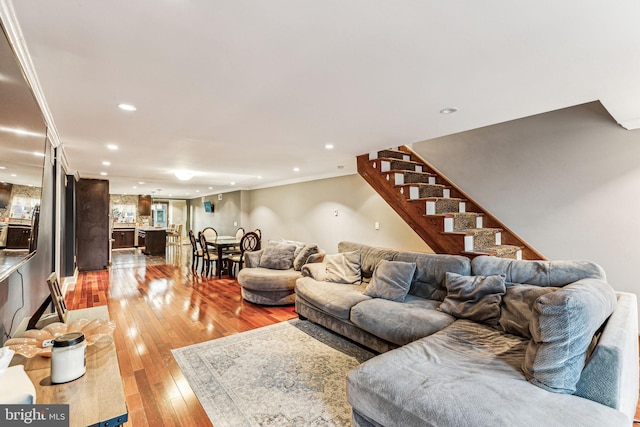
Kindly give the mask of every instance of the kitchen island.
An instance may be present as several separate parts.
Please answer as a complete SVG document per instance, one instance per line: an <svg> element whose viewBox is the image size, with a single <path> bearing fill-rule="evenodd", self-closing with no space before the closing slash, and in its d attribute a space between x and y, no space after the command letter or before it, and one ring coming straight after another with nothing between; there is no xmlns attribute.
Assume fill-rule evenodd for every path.
<svg viewBox="0 0 640 427"><path fill-rule="evenodd" d="M165 255L166 245L166 228L146 227L140 227L137 229L138 235L138 247L143 247L142 252L146 255Z"/></svg>

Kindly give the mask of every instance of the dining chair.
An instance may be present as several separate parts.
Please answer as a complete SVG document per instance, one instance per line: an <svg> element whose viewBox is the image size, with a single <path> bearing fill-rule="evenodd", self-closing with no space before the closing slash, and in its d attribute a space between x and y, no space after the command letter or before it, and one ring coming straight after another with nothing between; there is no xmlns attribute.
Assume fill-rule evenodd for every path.
<svg viewBox="0 0 640 427"><path fill-rule="evenodd" d="M167 245L180 245L181 241L181 236L183 224L178 224L176 227L175 224L173 229L168 229L167 232Z"/></svg>
<svg viewBox="0 0 640 427"><path fill-rule="evenodd" d="M260 237L254 232L247 232L242 236L240 243L240 254L234 254L228 258L231 263L230 273L235 276L234 272L234 268L237 264L237 271L241 270L243 266L243 258L245 252L258 250L260 247Z"/></svg>
<svg viewBox="0 0 640 427"><path fill-rule="evenodd" d="M228 255L223 255L221 260L219 257L215 249L211 250L208 249L207 240L205 236L204 232L199 234L200 244L203 252L203 258L204 264L201 273L205 271L204 267L206 266L206 274L208 277L213 267L213 274L217 273L216 272L216 267L218 267L219 263L226 262L224 261L228 260ZM220 263L220 267L223 265Z"/></svg>
<svg viewBox="0 0 640 427"><path fill-rule="evenodd" d="M253 231L259 236L260 240L262 236L261 230L258 228L257 228Z"/></svg>
<svg viewBox="0 0 640 427"><path fill-rule="evenodd" d="M217 239L218 234L216 230L212 227L206 227L202 230L201 234L203 234L205 238L206 241L211 242L215 242Z"/></svg>
<svg viewBox="0 0 640 427"><path fill-rule="evenodd" d="M196 271L199 263L199 258L203 258L203 254L202 250L198 249L196 239L192 230L189 230L188 234L192 248L192 261L191 265L192 267L192 271Z"/></svg>
<svg viewBox="0 0 640 427"><path fill-rule="evenodd" d="M236 232L235 234L235 238L239 240L242 238L245 233L245 232L244 228L240 227L239 227Z"/></svg>

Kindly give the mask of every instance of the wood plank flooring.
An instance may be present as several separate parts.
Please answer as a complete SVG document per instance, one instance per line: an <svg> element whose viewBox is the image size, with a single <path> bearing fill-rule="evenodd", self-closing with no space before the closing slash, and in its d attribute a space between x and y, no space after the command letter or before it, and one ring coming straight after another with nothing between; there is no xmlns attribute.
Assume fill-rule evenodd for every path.
<svg viewBox="0 0 640 427"><path fill-rule="evenodd" d="M117 323L114 336L129 414L128 426L212 426L210 421L172 356L169 350L296 318L293 307L265 307L246 302L241 298L239 285L235 280L227 278L219 280L192 274L190 267L190 258L185 251L171 247L165 257L146 257L135 250L113 251L113 264L107 271L80 273L75 289L65 296L69 310L108 304L110 316ZM640 401L635 416L640 420Z"/></svg>
<svg viewBox="0 0 640 427"><path fill-rule="evenodd" d="M224 278L220 280L193 275L190 269L190 256L174 249L165 258L146 257L134 250L114 251L112 268L104 271L81 273L74 289L65 296L69 310L107 304L111 319L116 322L114 337L129 414L128 426L211 426L210 421L179 368L169 350L296 318L293 307L268 307L255 305L241 299L239 284L234 279Z"/></svg>

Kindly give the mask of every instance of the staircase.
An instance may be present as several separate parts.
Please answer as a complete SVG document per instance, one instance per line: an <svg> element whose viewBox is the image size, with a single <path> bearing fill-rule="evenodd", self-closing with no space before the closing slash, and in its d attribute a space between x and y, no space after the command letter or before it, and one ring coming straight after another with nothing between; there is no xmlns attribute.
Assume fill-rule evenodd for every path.
<svg viewBox="0 0 640 427"><path fill-rule="evenodd" d="M459 254L471 257L486 255L508 258L545 260L543 256L469 197L431 165L406 146L396 149L390 149L358 156L357 161L358 172L436 253Z"/></svg>

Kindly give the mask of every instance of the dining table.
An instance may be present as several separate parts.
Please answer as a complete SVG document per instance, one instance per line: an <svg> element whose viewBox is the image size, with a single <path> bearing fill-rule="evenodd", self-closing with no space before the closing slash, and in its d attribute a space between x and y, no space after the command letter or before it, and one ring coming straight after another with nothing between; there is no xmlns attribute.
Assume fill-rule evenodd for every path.
<svg viewBox="0 0 640 427"><path fill-rule="evenodd" d="M216 264L216 273L219 279L221 278L223 269L222 266L223 255L226 248L238 247L240 243L240 239L238 239L234 236L219 236L213 241L206 240L207 245L216 249L218 257L218 261Z"/></svg>

